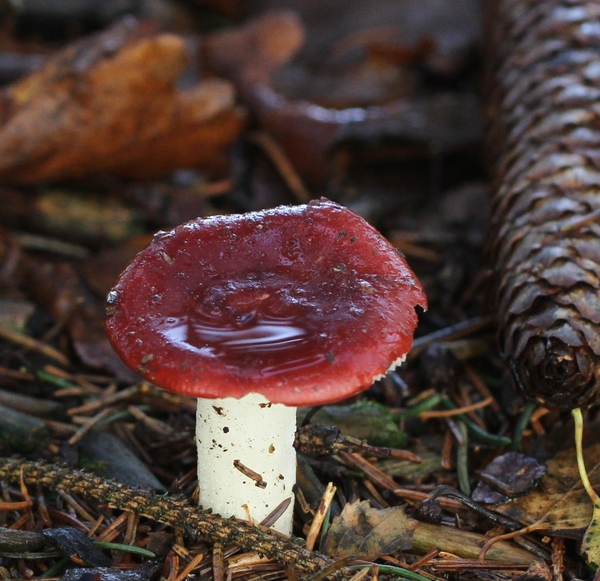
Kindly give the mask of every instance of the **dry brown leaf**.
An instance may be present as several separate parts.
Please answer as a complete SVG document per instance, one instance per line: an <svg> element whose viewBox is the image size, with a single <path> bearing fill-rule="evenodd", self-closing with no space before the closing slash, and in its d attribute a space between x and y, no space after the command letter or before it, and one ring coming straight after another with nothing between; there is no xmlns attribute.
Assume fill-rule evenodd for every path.
<svg viewBox="0 0 600 581"><path fill-rule="evenodd" d="M105 334L102 321L104 312L103 304L85 288L71 265L66 263L56 264L47 262L43 263L27 259L23 265L23 275L37 302L58 320L66 319L66 326L71 337L73 348L83 363L93 368L105 369L114 373L120 381L136 382L140 378L127 368L113 350Z"/></svg>
<svg viewBox="0 0 600 581"><path fill-rule="evenodd" d="M581 546L581 554L585 555L588 562L596 566L600 565L600 503L597 499L593 504L593 517L584 535Z"/></svg>
<svg viewBox="0 0 600 581"><path fill-rule="evenodd" d="M541 479L539 487L525 496L514 501L495 507L496 511L511 517L528 526L534 526L534 530L545 530L560 531L564 534L570 532L576 537L588 526L592 517L592 507L589 498L582 485L577 466L575 451L570 449L558 453L554 458L547 463L548 474ZM591 467L588 473L593 487L600 488L600 442L587 447L584 452L587 465Z"/></svg>
<svg viewBox="0 0 600 581"><path fill-rule="evenodd" d="M360 60L355 69L342 68L335 56L335 46L320 46L317 70L327 61L322 74L315 76L315 62L300 64L307 52L314 32L309 26L304 27L297 13L272 10L235 29L208 35L203 41L203 53L209 68L233 81L262 128L274 136L304 181L311 186L323 185L330 174L330 155L336 145L348 140L372 140L384 137L398 137L423 142L435 142L443 148L451 148L473 142L480 134L476 100L469 93L416 94L420 74L393 61L382 63L375 59ZM437 16L431 15L426 19L430 24L446 14L448 2L436 2ZM417 34L416 45L422 40ZM345 15L346 5L340 15Z"/></svg>
<svg viewBox="0 0 600 581"><path fill-rule="evenodd" d="M183 39L170 33L141 38L135 21L125 20L106 31L73 44L57 55L40 71L9 87L2 94L0 112L0 179L18 184L80 177L105 172L136 178L154 177L182 167L203 167L222 172L226 165L227 148L244 126L245 115L234 103L234 89L229 82L221 80L207 81L186 91L179 91L173 84L187 64L188 56Z"/></svg>
<svg viewBox="0 0 600 581"><path fill-rule="evenodd" d="M355 554L356 558L373 559L393 553L398 550L407 550L412 548L412 543L413 532L419 522L406 516L404 507L400 506L383 509L376 509L371 507L368 501L345 504L341 514L333 522L328 532L324 548L325 553L339 558Z"/></svg>
<svg viewBox="0 0 600 581"><path fill-rule="evenodd" d="M95 292L98 297L105 298L119 275L136 254L148 246L152 239L152 235L141 235L132 237L123 244L116 247L109 248L83 260L77 266L78 273L82 276L86 285Z"/></svg>
<svg viewBox="0 0 600 581"><path fill-rule="evenodd" d="M250 82L268 82L270 74L286 63L300 50L305 40L305 29L298 14L290 10L274 10L248 22L242 26L208 35L203 40L203 53L210 67L231 78L238 78L242 76Z"/></svg>

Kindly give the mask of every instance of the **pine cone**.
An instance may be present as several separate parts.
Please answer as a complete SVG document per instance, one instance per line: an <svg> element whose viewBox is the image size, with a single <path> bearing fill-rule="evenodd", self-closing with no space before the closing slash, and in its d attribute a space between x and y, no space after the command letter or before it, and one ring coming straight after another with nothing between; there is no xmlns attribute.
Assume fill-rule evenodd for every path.
<svg viewBox="0 0 600 581"><path fill-rule="evenodd" d="M488 248L494 271L499 324L500 346L519 388L527 397L553 407L570 408L591 404L600 394L600 3L596 0L496 0L489 13L487 68L488 104L488 151L494 186Z"/></svg>

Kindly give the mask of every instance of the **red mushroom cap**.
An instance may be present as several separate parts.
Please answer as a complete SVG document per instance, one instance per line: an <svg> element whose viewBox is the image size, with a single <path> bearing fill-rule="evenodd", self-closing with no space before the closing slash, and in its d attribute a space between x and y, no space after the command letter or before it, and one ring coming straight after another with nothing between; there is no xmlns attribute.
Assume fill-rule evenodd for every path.
<svg viewBox="0 0 600 581"><path fill-rule="evenodd" d="M112 344L126 364L150 382L172 391L201 398L241 397L250 392L262 393L270 402L298 406L331 403L360 392L409 351L417 321L415 306L427 307L422 288L398 251L360 216L326 199L302 206L277 208L253 213L198 219L156 235L152 243L132 260L108 296L108 311L105 326Z"/></svg>

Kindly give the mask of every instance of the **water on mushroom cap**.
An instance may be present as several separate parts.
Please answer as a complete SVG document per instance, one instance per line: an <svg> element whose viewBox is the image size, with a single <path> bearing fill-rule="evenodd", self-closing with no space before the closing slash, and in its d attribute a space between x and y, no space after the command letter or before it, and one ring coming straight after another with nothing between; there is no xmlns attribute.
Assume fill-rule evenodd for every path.
<svg viewBox="0 0 600 581"><path fill-rule="evenodd" d="M191 351L201 356L220 359L223 364L232 368L251 370L268 377L326 363L332 356L332 332L337 330L340 321L361 313L359 308L350 307L343 311L333 296L324 301L324 286L318 296L321 306L316 305L315 294L282 276L271 273L248 273L246 280L236 281L226 280L199 287L186 308L188 312L182 316L161 318L155 322L156 329L166 340L182 349ZM329 316L324 322L322 315L325 309Z"/></svg>

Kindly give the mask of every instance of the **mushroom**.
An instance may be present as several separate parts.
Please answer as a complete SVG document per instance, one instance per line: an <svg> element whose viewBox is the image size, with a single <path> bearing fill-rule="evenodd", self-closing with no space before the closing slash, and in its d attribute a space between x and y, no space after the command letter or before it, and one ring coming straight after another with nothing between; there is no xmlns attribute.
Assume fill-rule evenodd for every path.
<svg viewBox="0 0 600 581"><path fill-rule="evenodd" d="M296 464L293 443L296 426L296 406L311 406L336 402L365 390L390 369L401 363L410 347L417 322L415 306L427 307L423 290L401 255L382 235L355 213L324 198L301 206L286 206L260 212L196 219L167 232L158 232L150 245L131 261L109 294L105 326L111 343L126 364L150 382L168 390L198 398L197 433L200 505L226 516L261 521L284 501L293 497ZM273 527L286 534L291 534L292 502Z"/></svg>

